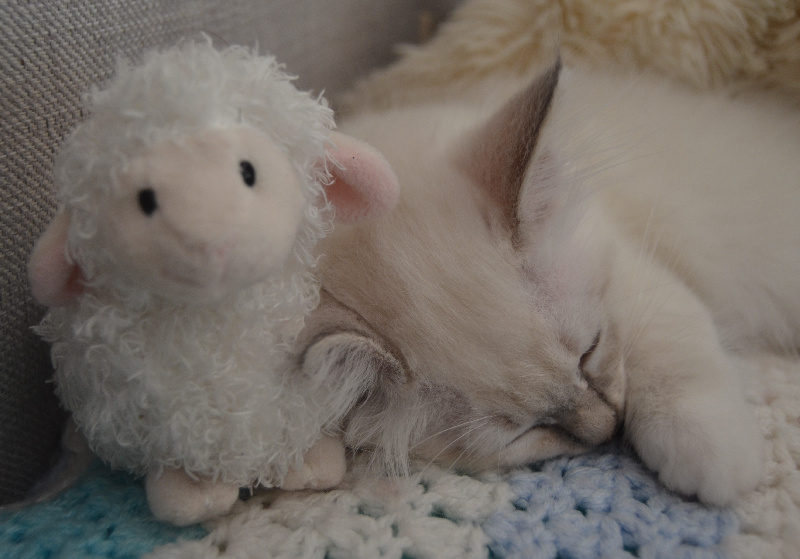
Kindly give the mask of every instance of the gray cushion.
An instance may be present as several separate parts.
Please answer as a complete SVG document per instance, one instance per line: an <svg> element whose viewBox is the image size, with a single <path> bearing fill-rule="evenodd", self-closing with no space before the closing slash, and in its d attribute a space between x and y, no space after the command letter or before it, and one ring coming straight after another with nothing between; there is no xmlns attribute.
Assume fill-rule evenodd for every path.
<svg viewBox="0 0 800 559"><path fill-rule="evenodd" d="M48 350L29 330L40 319L43 311L29 297L25 271L31 247L55 210L50 176L53 158L64 135L81 119L79 97L90 85L109 77L117 55L134 56L145 48L170 44L182 37L210 33L221 46L228 43L258 44L285 63L289 71L300 76L298 87L326 92L326 96L334 98L356 77L391 59L395 43L415 39L420 2L392 0L227 0L81 0L70 2L12 0L0 3L0 179L3 183L0 198L0 367L0 505L20 499L51 465L64 419L47 381L50 374ZM423 3L438 11L454 2L450 1Z"/></svg>

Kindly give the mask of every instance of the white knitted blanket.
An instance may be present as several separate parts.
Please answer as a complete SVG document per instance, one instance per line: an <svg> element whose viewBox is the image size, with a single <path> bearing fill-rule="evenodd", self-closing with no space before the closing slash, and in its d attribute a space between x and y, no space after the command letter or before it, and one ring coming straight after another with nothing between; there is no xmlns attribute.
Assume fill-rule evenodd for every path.
<svg viewBox="0 0 800 559"><path fill-rule="evenodd" d="M204 539L167 545L154 550L148 558L365 558L595 558L599 557L700 558L737 557L757 559L796 559L800 552L800 362L765 357L753 360L754 377L750 396L766 439L767 473L761 485L731 509L711 509L665 491L631 454L614 445L580 457L555 459L529 468L475 478L428 466L422 468L408 480L392 481L365 476L358 459L343 488L323 493L267 491L238 506L233 515L208 525L209 533Z"/></svg>

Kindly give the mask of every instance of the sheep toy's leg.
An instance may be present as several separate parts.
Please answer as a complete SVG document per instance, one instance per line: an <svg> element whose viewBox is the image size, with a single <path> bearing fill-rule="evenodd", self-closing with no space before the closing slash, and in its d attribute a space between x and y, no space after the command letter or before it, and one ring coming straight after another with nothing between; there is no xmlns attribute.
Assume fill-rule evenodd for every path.
<svg viewBox="0 0 800 559"><path fill-rule="evenodd" d="M148 502L153 515L160 520L179 526L186 526L216 517L228 512L237 500L239 495L239 486L192 479L183 469L165 469L160 475L148 473L145 484Z"/></svg>
<svg viewBox="0 0 800 559"><path fill-rule="evenodd" d="M317 489L324 489L336 486L343 478L346 468L344 447L340 439L329 436L323 436L316 444L309 449L305 455L303 464L300 468L290 470L286 475L281 486L283 490Z"/></svg>

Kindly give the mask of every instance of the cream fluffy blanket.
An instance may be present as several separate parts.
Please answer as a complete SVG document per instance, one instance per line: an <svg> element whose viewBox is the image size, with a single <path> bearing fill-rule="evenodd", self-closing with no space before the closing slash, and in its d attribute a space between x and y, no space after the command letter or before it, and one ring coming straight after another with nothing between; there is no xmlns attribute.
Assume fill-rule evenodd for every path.
<svg viewBox="0 0 800 559"><path fill-rule="evenodd" d="M360 82L342 101L338 108L346 110L384 106L438 96L496 73L527 73L531 68L551 62L557 48L567 65L611 66L632 69L651 68L699 88L724 87L770 87L784 91L796 99L800 98L800 0L472 0L464 3L426 45L401 47L400 61Z"/></svg>

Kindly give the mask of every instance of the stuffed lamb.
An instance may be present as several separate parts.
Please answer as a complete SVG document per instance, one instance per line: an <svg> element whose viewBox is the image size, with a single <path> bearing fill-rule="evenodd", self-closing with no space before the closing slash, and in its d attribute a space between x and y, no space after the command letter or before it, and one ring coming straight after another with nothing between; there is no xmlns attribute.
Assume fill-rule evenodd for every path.
<svg viewBox="0 0 800 559"><path fill-rule="evenodd" d="M338 439L325 435L359 395L346 382L304 375L291 348L319 296L311 250L332 224L331 214L344 221L371 218L390 210L397 198L397 182L376 151L333 130L333 116L325 101L296 90L274 59L237 46L218 51L207 40L147 53L139 66L122 63L105 89L94 89L87 97L88 118L67 139L54 167L61 208L33 250L29 269L34 297L50 308L38 331L52 344L57 392L95 452L112 465L145 475L148 499L156 517L178 524L188 524L225 513L237 499L240 486L327 487L337 484L344 472L344 450Z"/></svg>

